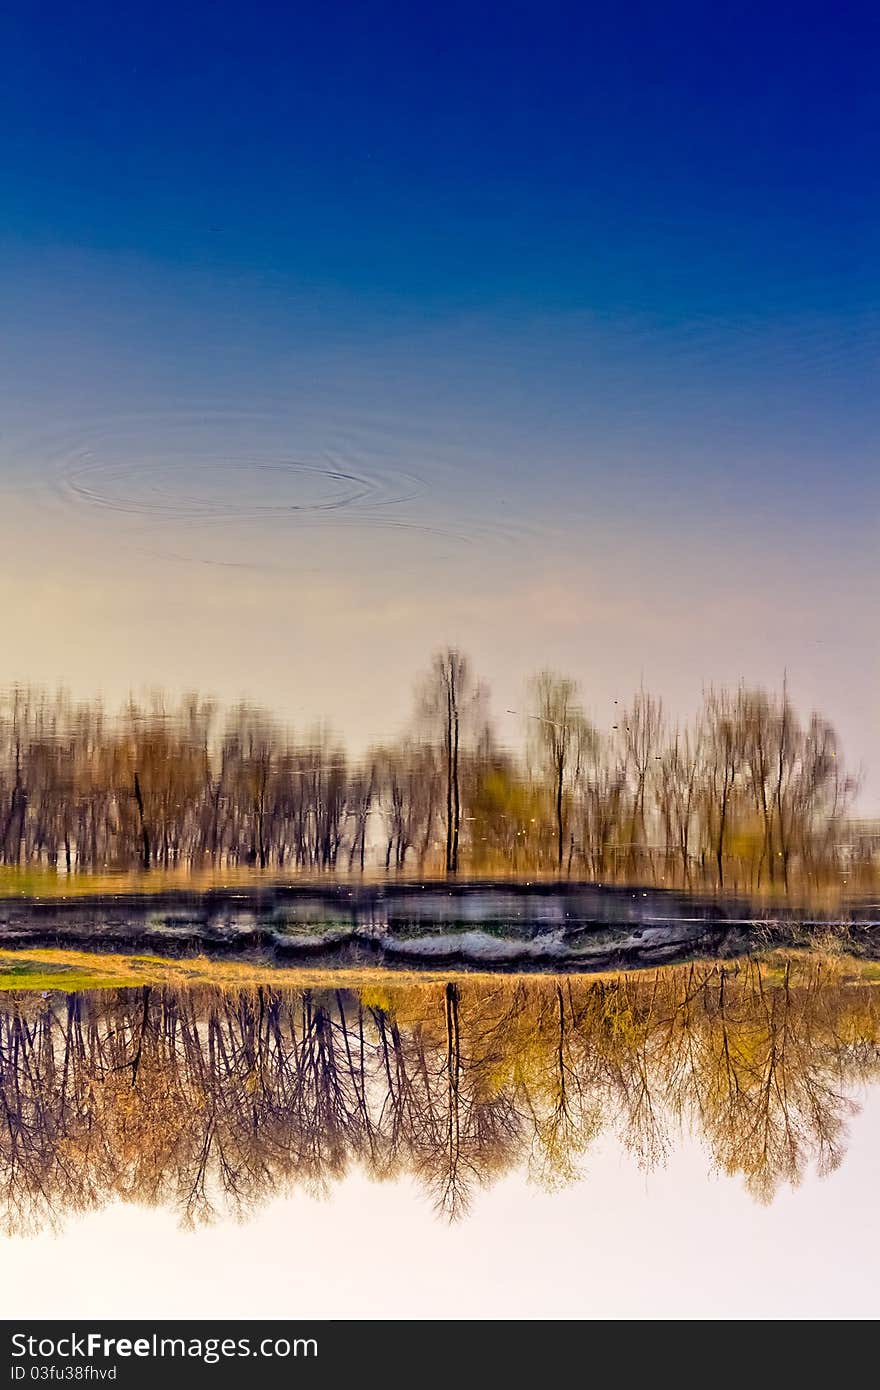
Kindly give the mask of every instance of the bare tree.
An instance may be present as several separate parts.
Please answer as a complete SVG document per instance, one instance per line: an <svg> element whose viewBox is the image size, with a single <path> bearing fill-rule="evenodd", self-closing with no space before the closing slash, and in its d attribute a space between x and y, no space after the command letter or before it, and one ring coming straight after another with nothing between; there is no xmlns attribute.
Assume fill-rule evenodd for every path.
<svg viewBox="0 0 880 1390"><path fill-rule="evenodd" d="M485 692L473 680L468 661L457 649L447 648L435 656L429 676L423 687L421 704L423 713L434 728L440 732L445 770L446 812L446 844L445 865L447 873L454 874L459 868L462 811L460 767L463 734L466 728L476 722Z"/></svg>
<svg viewBox="0 0 880 1390"><path fill-rule="evenodd" d="M878 831L857 827L848 819L856 783L846 771L835 730L819 713L800 721L784 683L780 694L757 688L709 691L694 722L667 730L660 701L640 690L609 735L599 738L580 708L575 682L546 671L532 681L526 752L498 745L486 714L484 693L460 653L451 649L437 655L419 696L420 731L352 763L341 741L320 727L295 737L265 711L243 703L221 719L213 703L190 694L174 706L158 695L111 714L97 701L73 704L68 696L15 687L0 693L0 864L66 872L251 866L261 870L353 872L372 861L391 870L558 872L577 864L594 877L637 880L663 856L664 873L685 884L786 890L847 880L875 884Z"/></svg>
<svg viewBox="0 0 880 1390"><path fill-rule="evenodd" d="M576 682L552 672L544 670L532 680L532 696L533 706L530 721L533 738L542 770L551 780L557 844L557 870L562 872L565 848L566 799L570 786L577 781L583 760L596 737L577 700L578 688Z"/></svg>

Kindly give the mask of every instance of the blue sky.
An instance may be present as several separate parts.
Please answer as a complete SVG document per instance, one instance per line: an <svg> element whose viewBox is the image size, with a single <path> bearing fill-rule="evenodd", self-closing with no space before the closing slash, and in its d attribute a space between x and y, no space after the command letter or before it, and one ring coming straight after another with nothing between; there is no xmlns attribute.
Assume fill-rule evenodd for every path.
<svg viewBox="0 0 880 1390"><path fill-rule="evenodd" d="M624 16L590 5L431 6L230 6L150 7L121 16L116 5L31 5L4 21L2 105L5 227L12 239L142 254L164 263L275 276L283 283L342 286L374 305L391 296L414 308L453 309L502 301L669 315L861 310L866 278L875 272L878 18L868 7L630 6Z"/></svg>
<svg viewBox="0 0 880 1390"><path fill-rule="evenodd" d="M346 626L355 617L382 651L384 671L365 722L406 703L392 694L427 649L448 638L469 642L500 691L546 660L570 667L601 706L626 681L646 673L683 702L705 681L792 671L805 702L824 702L862 758L880 764L874 693L879 400L880 18L867 6L550 5L117 7L6 6L0 28L0 501L16 532L0 578L13 596L20 675L97 683L194 680L169 628L152 614L138 646L127 639L130 612L172 583L177 614L218 642L224 612L282 606L315 686L345 684L362 657ZM290 480L271 470L294 457L309 488L323 467L369 484L368 510L292 514ZM270 679L250 649L225 642L226 664L205 659L200 683L283 702L294 672L279 664ZM213 457L225 521L206 538L174 504L209 484ZM252 476L279 512L235 527L233 513ZM66 641L37 639L62 592L72 596ZM322 628L309 636L297 615L304 583L321 598ZM114 610L106 588L118 584L120 546L129 592Z"/></svg>

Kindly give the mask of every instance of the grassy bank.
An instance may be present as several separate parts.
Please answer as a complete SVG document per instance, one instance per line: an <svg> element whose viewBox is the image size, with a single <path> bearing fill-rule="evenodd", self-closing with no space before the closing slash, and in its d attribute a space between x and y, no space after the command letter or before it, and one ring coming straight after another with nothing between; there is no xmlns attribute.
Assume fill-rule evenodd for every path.
<svg viewBox="0 0 880 1390"><path fill-rule="evenodd" d="M499 972L467 972L428 970L400 971L366 967L351 969L286 967L213 960L203 956L175 960L152 955L130 955L49 948L0 950L0 992L16 991L73 993L84 990L170 986L179 988L206 985L232 989L261 986L324 990L357 989L390 981L396 988L462 979L471 984L499 981ZM880 982L880 962L866 961L844 953L824 951L770 951L760 956L767 981L782 980L788 962L818 959L839 978L868 984ZM590 972L589 981L644 975L644 971L613 971ZM722 961L726 973L737 971L738 957ZM657 974L681 968L681 964L656 967ZM532 973L530 981L542 978Z"/></svg>
<svg viewBox="0 0 880 1390"><path fill-rule="evenodd" d="M213 960L205 956L172 959L153 955L133 955L50 948L0 949L0 992L60 990L67 993L88 989L121 988L168 985L178 987L206 985L235 988L261 985L307 989L340 989L360 987L391 978L396 988L409 984L445 982L457 976L458 972L427 970L389 972L381 968L360 967L355 970L325 968L277 966ZM461 976L470 982L498 978L492 972L469 972Z"/></svg>

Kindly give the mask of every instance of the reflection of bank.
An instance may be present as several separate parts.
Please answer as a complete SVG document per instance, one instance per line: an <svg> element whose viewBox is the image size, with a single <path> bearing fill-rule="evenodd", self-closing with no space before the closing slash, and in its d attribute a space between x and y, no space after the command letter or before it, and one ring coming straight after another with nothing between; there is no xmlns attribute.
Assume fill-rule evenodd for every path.
<svg viewBox="0 0 880 1390"><path fill-rule="evenodd" d="M672 967L612 978L495 977L426 984L391 976L353 991L144 987L63 995L8 994L0 997L0 1167L5 1225L14 1231L43 1225L116 1199L168 1206L190 1223L222 1210L241 1213L292 1185L324 1192L356 1165L377 1179L412 1174L448 1216L462 1215L475 1188L518 1166L550 1187L576 1178L583 1153L600 1132L610 1133L646 1168L663 1161L682 1125L698 1135L718 1169L743 1176L755 1197L769 1198L780 1182L797 1182L810 1162L826 1172L841 1162L854 1088L877 1078L880 1060L880 985L862 979L852 961L807 956Z"/></svg>

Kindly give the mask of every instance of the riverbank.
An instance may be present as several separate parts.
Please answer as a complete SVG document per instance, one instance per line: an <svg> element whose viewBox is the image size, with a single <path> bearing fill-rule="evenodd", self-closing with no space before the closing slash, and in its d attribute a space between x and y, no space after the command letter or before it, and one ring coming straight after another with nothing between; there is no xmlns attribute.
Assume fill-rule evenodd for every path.
<svg viewBox="0 0 880 1390"><path fill-rule="evenodd" d="M254 962L221 960L203 955L180 958L49 948L22 948L14 950L0 949L0 994L14 992L48 994L124 988L161 988L188 989L205 986L236 990L251 988L291 989L321 991L397 989L454 983L458 979L477 986L498 982L498 971L400 970L389 973L388 969L365 967L350 969L331 967L264 965ZM858 958L843 950L832 954L822 953L822 960L840 981L880 984L880 961ZM772 950L759 956L764 977L770 984L782 982L787 964L813 958L817 952ZM618 981L633 971L589 971L590 981ZM728 958L727 967L734 976L738 968L737 958ZM530 980L553 979L557 976L533 973Z"/></svg>
<svg viewBox="0 0 880 1390"><path fill-rule="evenodd" d="M601 971L677 962L688 958L733 956L779 946L793 948L829 940L846 941L848 950L865 959L880 959L880 908L875 900L857 900L823 912L789 904L757 905L739 897L711 898L651 887L636 888L575 883L427 882L282 883L252 880L248 883L181 887L159 891L96 891L64 897L0 897L0 949L72 949L178 958L192 955L273 966L308 963L317 968L431 969L543 971Z"/></svg>

